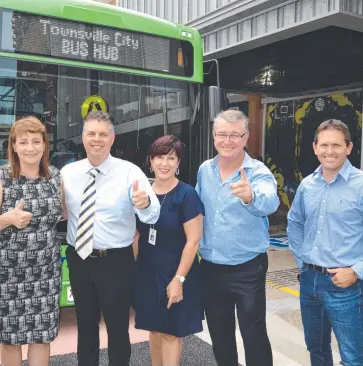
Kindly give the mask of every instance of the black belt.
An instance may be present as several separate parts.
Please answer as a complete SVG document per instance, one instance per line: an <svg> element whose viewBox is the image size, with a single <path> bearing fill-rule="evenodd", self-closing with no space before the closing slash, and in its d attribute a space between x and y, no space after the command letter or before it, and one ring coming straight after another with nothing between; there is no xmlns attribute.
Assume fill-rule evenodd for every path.
<svg viewBox="0 0 363 366"><path fill-rule="evenodd" d="M329 274L328 270L329 269L321 266L320 266L312 264L306 263L304 261L304 266L305 266L312 269L317 272L324 274Z"/></svg>
<svg viewBox="0 0 363 366"><path fill-rule="evenodd" d="M109 254L109 250L107 249L103 249L99 250L95 249L90 253L89 257L95 259L93 258L98 258L105 257Z"/></svg>
<svg viewBox="0 0 363 366"><path fill-rule="evenodd" d="M100 249L102 250L95 249L90 253L89 258L95 259L98 258L106 257L112 255L112 253L116 254L116 252L130 250L131 246L127 246L127 247L118 248L106 249ZM69 245L70 249L75 251L75 249L73 246Z"/></svg>

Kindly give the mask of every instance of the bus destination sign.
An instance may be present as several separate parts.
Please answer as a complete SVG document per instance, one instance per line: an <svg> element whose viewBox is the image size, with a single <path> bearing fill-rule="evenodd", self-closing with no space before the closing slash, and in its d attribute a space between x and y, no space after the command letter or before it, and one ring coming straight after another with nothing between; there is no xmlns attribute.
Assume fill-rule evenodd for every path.
<svg viewBox="0 0 363 366"><path fill-rule="evenodd" d="M1 49L9 51L70 59L81 61L148 70L153 71L170 72L170 43L169 39L128 31L85 23L81 23L65 20L3 10L2 15L2 22ZM11 31L6 32L10 27Z"/></svg>

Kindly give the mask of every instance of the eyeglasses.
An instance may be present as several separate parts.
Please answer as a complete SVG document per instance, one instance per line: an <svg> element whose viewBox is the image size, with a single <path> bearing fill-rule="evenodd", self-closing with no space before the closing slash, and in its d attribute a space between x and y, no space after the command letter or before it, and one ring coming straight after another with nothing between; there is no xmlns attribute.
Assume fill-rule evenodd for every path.
<svg viewBox="0 0 363 366"><path fill-rule="evenodd" d="M233 134L219 133L215 133L215 135L218 139L222 140L226 140L228 138L232 141L237 141L243 138L246 134L246 132L241 135L239 134Z"/></svg>

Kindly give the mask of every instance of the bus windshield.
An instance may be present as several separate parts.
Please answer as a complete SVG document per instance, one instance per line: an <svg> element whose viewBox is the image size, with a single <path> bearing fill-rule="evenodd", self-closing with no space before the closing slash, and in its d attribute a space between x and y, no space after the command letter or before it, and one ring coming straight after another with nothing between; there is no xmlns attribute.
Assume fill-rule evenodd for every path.
<svg viewBox="0 0 363 366"><path fill-rule="evenodd" d="M15 120L26 115L35 115L45 123L50 140L50 156L51 164L59 168L69 163L85 157L82 141L83 118L92 110L107 110L114 119L116 139L111 152L113 156L131 161L140 166L149 177L150 175L146 162L147 151L151 143L157 138L166 134L175 134L187 145L190 140L190 128L197 88L188 82L90 69L18 60L0 57L0 116L1 120L0 163L6 164L9 131ZM185 158L180 167L180 178L185 181L190 181L190 170L187 163L189 151L188 146L185 150Z"/></svg>

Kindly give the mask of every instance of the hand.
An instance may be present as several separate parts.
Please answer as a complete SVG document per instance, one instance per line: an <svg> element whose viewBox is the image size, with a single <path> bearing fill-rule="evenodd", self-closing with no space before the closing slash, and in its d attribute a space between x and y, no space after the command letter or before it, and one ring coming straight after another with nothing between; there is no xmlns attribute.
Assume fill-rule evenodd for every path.
<svg viewBox="0 0 363 366"><path fill-rule="evenodd" d="M356 283L357 279L354 272L352 268L348 267L344 268L342 268L328 269L328 273L334 274L331 278L334 284L339 287L343 288L347 288L351 286Z"/></svg>
<svg viewBox="0 0 363 366"><path fill-rule="evenodd" d="M253 196L251 187L249 183L245 172L243 168L240 168L241 175L241 179L238 182L230 184L230 186L232 190L232 194L239 198L246 204L247 204L251 203Z"/></svg>
<svg viewBox="0 0 363 366"><path fill-rule="evenodd" d="M12 210L7 213L9 220L10 224L18 228L18 229L22 229L29 225L33 215L31 213L24 211L24 206L25 204L23 199L21 199L19 204Z"/></svg>
<svg viewBox="0 0 363 366"><path fill-rule="evenodd" d="M167 307L169 310L173 303L177 303L183 300L183 291L182 284L178 279L174 277L172 281L169 284L167 288L167 296L169 299Z"/></svg>
<svg viewBox="0 0 363 366"><path fill-rule="evenodd" d="M139 190L139 186L138 181L134 181L133 183L132 202L136 209L144 209L148 207L149 205L149 200L147 195L145 191L143 191Z"/></svg>

